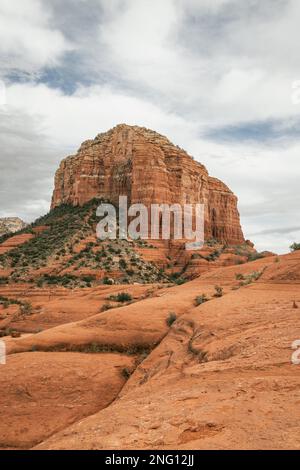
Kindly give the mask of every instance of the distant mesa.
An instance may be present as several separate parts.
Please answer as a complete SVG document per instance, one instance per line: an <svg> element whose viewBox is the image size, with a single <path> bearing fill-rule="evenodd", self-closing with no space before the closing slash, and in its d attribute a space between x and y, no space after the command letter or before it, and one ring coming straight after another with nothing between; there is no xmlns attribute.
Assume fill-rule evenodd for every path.
<svg viewBox="0 0 300 470"><path fill-rule="evenodd" d="M141 127L121 124L105 133L100 134L93 140L88 140L82 144L76 155L68 157L62 161L55 177L55 187L52 199L52 209L64 203L81 206L93 198L102 198L107 199L114 203L118 202L119 196L127 196L130 204L141 203L149 207L152 203L179 204L189 204L201 203L205 204L205 236L207 240L213 238L230 245L238 245L246 242L241 228L236 196L223 182L210 176L205 166L195 160L182 149L174 145L165 137L151 130Z"/></svg>
<svg viewBox="0 0 300 470"><path fill-rule="evenodd" d="M27 226L27 224L17 217L8 217L6 218L0 218L0 236L6 235L12 233L12 234L17 232L23 229Z"/></svg>

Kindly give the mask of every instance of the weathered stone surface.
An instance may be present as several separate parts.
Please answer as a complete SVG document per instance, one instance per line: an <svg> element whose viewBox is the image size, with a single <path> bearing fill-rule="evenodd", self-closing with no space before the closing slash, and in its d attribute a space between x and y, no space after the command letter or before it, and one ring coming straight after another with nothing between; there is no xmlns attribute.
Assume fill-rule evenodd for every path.
<svg viewBox="0 0 300 470"><path fill-rule="evenodd" d="M7 218L0 218L0 236L5 235L10 233L14 233L26 227L26 225L20 218L16 217L11 217Z"/></svg>
<svg viewBox="0 0 300 470"><path fill-rule="evenodd" d="M71 156L62 161L55 178L55 186L52 202L52 208L64 203L70 203L76 205L81 205L95 197L103 197L117 203L120 195L127 195L130 203L142 203L148 206L153 203L181 204L188 203L204 203L206 224L205 231L206 238L214 237L229 244L239 244L244 242L244 237L241 229L236 197L225 184L218 180L210 177L205 166L197 162L183 150L173 144L165 137L151 130L135 126L130 126L122 124L103 134L99 134L95 139L84 142L75 156Z"/></svg>

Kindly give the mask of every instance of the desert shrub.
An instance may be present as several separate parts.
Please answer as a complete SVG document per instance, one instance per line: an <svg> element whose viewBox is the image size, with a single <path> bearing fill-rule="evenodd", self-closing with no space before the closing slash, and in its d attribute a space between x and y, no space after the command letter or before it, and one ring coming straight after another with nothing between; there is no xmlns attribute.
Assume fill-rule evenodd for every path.
<svg viewBox="0 0 300 470"><path fill-rule="evenodd" d="M109 310L110 309L114 308L113 305L112 305L108 303L107 303L103 305L101 309L101 312L104 312Z"/></svg>
<svg viewBox="0 0 300 470"><path fill-rule="evenodd" d="M198 349L193 346L193 339L195 338L191 338L188 343L188 351L195 356L196 356L200 363L203 363L208 361L208 353L205 351L201 349Z"/></svg>
<svg viewBox="0 0 300 470"><path fill-rule="evenodd" d="M293 252L300 250L300 243L294 243L290 246L290 250Z"/></svg>
<svg viewBox="0 0 300 470"><path fill-rule="evenodd" d="M42 276L36 281L39 287L42 287L43 284L50 285L61 285L65 287L69 286L69 285L74 282L79 280L76 276L70 274L66 274L62 276L52 275L46 274Z"/></svg>
<svg viewBox="0 0 300 470"><path fill-rule="evenodd" d="M90 343L92 344L88 345L84 348L84 352L94 354L102 353L104 349L103 346L96 343Z"/></svg>
<svg viewBox="0 0 300 470"><path fill-rule="evenodd" d="M198 306L208 301L209 300L206 295L207 294L203 294L198 296L197 296L195 300L195 305Z"/></svg>
<svg viewBox="0 0 300 470"><path fill-rule="evenodd" d="M24 302L21 306L21 313L26 315L30 315L32 312L32 306L30 302Z"/></svg>
<svg viewBox="0 0 300 470"><path fill-rule="evenodd" d="M104 276L103 283L103 284L108 285L113 285L113 280L109 278L105 277Z"/></svg>
<svg viewBox="0 0 300 470"><path fill-rule="evenodd" d="M208 261L214 261L218 258L219 258L222 253L222 250L215 250L210 254L206 257L207 262Z"/></svg>
<svg viewBox="0 0 300 470"><path fill-rule="evenodd" d="M113 300L114 301L123 303L124 302L130 301L132 300L132 296L128 293L124 292L122 292L115 295L111 295L109 298L109 300Z"/></svg>
<svg viewBox="0 0 300 470"><path fill-rule="evenodd" d="M251 284L251 283L256 281L260 278L263 273L263 271L255 271L247 275L243 276L243 280L240 284L241 286L245 286Z"/></svg>
<svg viewBox="0 0 300 470"><path fill-rule="evenodd" d="M127 267L127 262L122 258L121 260L120 258L119 265L121 269L126 269Z"/></svg>
<svg viewBox="0 0 300 470"><path fill-rule="evenodd" d="M213 246L219 243L217 239L213 238L210 239L206 241L207 246Z"/></svg>
<svg viewBox="0 0 300 470"><path fill-rule="evenodd" d="M176 272L171 274L170 273L169 277L171 281L175 282L179 279L180 275L180 273Z"/></svg>
<svg viewBox="0 0 300 470"><path fill-rule="evenodd" d="M95 246L95 243L93 242L88 242L86 246L87 248L91 248Z"/></svg>
<svg viewBox="0 0 300 470"><path fill-rule="evenodd" d="M249 254L248 254L247 258L249 262L254 261L260 259L262 259L264 256L260 253L251 253Z"/></svg>
<svg viewBox="0 0 300 470"><path fill-rule="evenodd" d="M130 301L132 300L132 296L128 293L124 292L117 294L117 301L120 302L125 302Z"/></svg>
<svg viewBox="0 0 300 470"><path fill-rule="evenodd" d="M17 299L11 299L0 295L0 304L3 305L4 308L8 308L11 305L18 305L20 308L21 313L26 314L30 314L32 311L32 305L28 302L24 302Z"/></svg>
<svg viewBox="0 0 300 470"><path fill-rule="evenodd" d="M175 313L171 312L167 318L166 320L167 326L171 327L173 324L177 319L177 315Z"/></svg>
<svg viewBox="0 0 300 470"><path fill-rule="evenodd" d="M215 292L214 297L219 298L223 296L223 288L219 286L215 286Z"/></svg>
<svg viewBox="0 0 300 470"><path fill-rule="evenodd" d="M177 285L181 285L187 282L186 280L182 278L179 278L175 280L175 282Z"/></svg>
<svg viewBox="0 0 300 470"><path fill-rule="evenodd" d="M82 279L84 282L89 284L93 282L94 280L95 282L95 276L91 275L85 275L87 276L83 276Z"/></svg>
<svg viewBox="0 0 300 470"><path fill-rule="evenodd" d="M244 275L241 273L236 273L235 276L236 280L244 280Z"/></svg>
<svg viewBox="0 0 300 470"><path fill-rule="evenodd" d="M100 262L102 258L103 255L102 252L97 252L99 253L96 253L94 258L96 262Z"/></svg>
<svg viewBox="0 0 300 470"><path fill-rule="evenodd" d="M123 368L121 372L122 377L126 379L127 381L130 378L131 374L130 370L127 368Z"/></svg>

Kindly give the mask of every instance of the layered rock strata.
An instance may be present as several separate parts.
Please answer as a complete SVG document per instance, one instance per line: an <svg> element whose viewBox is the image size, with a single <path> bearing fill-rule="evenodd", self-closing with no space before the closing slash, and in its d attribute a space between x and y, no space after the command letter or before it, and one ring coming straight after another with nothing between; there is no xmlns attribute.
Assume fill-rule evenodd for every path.
<svg viewBox="0 0 300 470"><path fill-rule="evenodd" d="M210 177L205 166L195 160L179 147L174 145L165 137L149 129L122 124L117 126L108 132L100 134L93 140L89 140L83 143L76 155L67 157L61 164L55 176L55 187L52 200L52 208L64 203L70 203L74 205L81 205L96 197L107 199L118 204L119 196L127 195L129 204L142 203L148 207L153 203L178 204L188 204L203 203L205 207L205 239L214 238L231 245L244 243L237 204L237 198L227 186L216 178Z"/></svg>

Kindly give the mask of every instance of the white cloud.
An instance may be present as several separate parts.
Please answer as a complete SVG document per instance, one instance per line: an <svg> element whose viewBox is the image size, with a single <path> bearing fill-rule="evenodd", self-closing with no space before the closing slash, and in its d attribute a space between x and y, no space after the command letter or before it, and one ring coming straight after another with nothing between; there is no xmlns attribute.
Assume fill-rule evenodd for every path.
<svg viewBox="0 0 300 470"><path fill-rule="evenodd" d="M41 67L55 65L64 53L70 48L61 32L51 27L51 18L50 14L47 10L46 3L39 0L22 0L22 2L14 2L10 0L0 0L0 47L1 67L6 71L18 69L30 73L39 70Z"/></svg>
<svg viewBox="0 0 300 470"><path fill-rule="evenodd" d="M290 61L290 51L294 50L298 31L299 3L276 1L277 9L270 10L268 15L266 5L272 6L270 1L260 2L254 0L248 4L235 1L200 2L181 0L152 1L144 0L126 0L127 7L120 10L114 10L105 23L101 25L99 49L104 43L111 70L117 70L121 78L161 103L168 109L176 109L180 114L187 113L201 124L213 124L222 125L235 122L282 117L299 114L299 110L291 102L291 87L298 69Z"/></svg>
<svg viewBox="0 0 300 470"><path fill-rule="evenodd" d="M48 136L49 142L55 143L56 147L72 147L74 151L82 141L94 136L103 130L109 129L115 125L123 122L148 126L169 134L180 133L183 137L189 127L187 121L175 114L166 112L160 107L145 99L139 98L128 94L115 91L108 86L80 87L75 94L68 96L56 89L52 89L43 84L27 84L14 84L7 87L8 112L20 110L24 113L33 116L38 116L43 133Z"/></svg>
<svg viewBox="0 0 300 470"><path fill-rule="evenodd" d="M0 0L0 54L4 71L16 68L23 72L42 71L45 66L57 75L66 88L55 89L50 77L44 85L33 81L21 84L9 83L7 89L7 111L1 115L1 142L3 166L7 181L12 181L16 166L23 168L25 184L17 174L18 188L12 198L11 183L1 184L2 213L15 211L29 218L40 215L50 197L54 172L61 158L76 151L81 142L122 122L150 127L162 133L207 165L209 172L229 184L239 197L243 225L247 238L252 236L259 249L286 250L297 233L261 233L266 229L292 227L300 202L298 192L300 141L296 134L288 141L289 129L296 128L300 113L300 106L291 104L292 82L299 79L300 60L296 46L299 39L298 19L300 14L300 3L296 0L252 0L248 2L237 0L81 0L77 2L53 0L46 1L30 0ZM239 140L239 128L251 121L261 129L261 142ZM223 142L202 137L210 129L218 136L218 127L236 126L235 140ZM286 138L263 141L264 126L258 122L271 119L274 129ZM64 61L64 54L72 46L73 52L72 60ZM76 92L67 95L65 89L75 81ZM87 86L84 80L91 77L92 85ZM17 210L23 200L23 212ZM18 112L26 126L17 118Z"/></svg>

